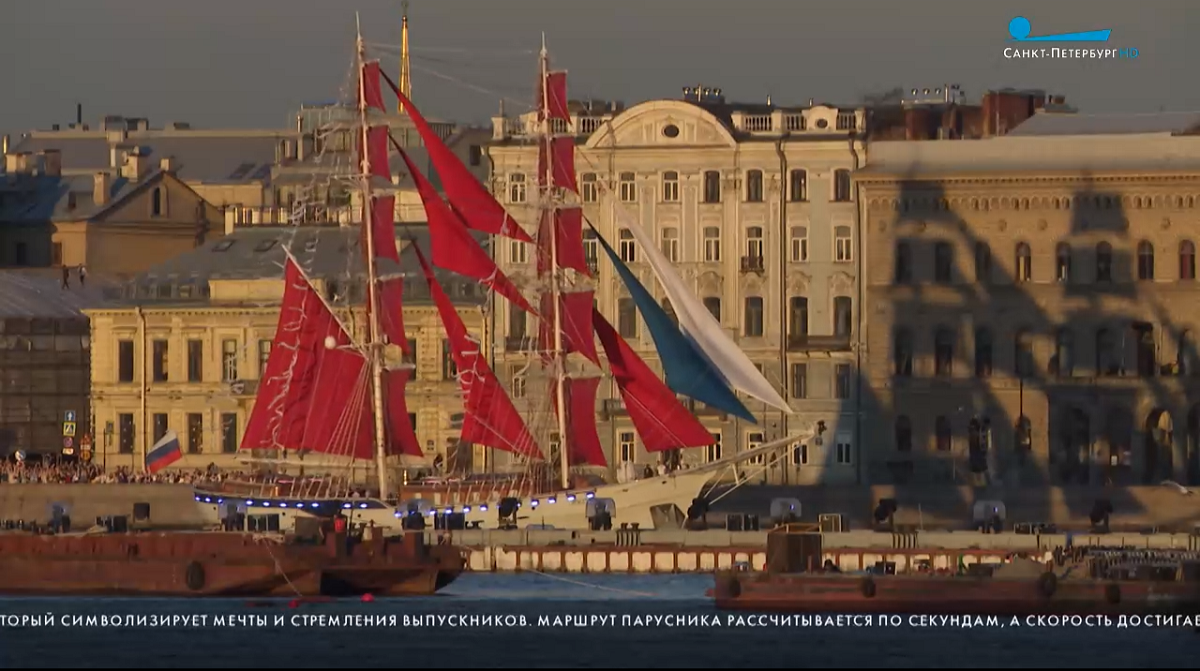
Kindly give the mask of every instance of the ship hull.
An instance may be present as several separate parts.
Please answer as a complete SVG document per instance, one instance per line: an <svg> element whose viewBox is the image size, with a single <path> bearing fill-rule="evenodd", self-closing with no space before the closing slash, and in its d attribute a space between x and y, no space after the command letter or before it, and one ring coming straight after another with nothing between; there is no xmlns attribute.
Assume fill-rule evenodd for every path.
<svg viewBox="0 0 1200 671"><path fill-rule="evenodd" d="M96 595L198 597L262 596L287 597L378 595L383 596L429 596L453 582L466 567L459 549L446 545L420 549L415 541L361 543L341 552L332 545L293 546L250 534L199 533L149 533L136 534L37 536L18 534L0 535L0 593L16 595ZM345 543L345 538L329 540Z"/></svg>
<svg viewBox="0 0 1200 671"><path fill-rule="evenodd" d="M609 500L615 510L612 519L613 525L627 524L650 530L656 526L654 511L676 509L681 516L701 494L713 473L697 471L684 471L674 474L649 478L625 484L603 485L591 488L520 497L521 505L517 514L517 527L537 526L547 528L582 530L589 528L587 500L591 498ZM281 528L290 528L297 517L323 516L330 513L330 500L292 498L287 496L267 498L236 495L222 490L199 487L195 490L195 499L206 522L220 524L221 509L226 501L236 501L249 514L279 514ZM441 501L426 501L436 504L435 512L444 514L447 510L464 514L466 525L486 529L500 528L497 506L502 496L492 493L473 494L469 489L447 489ZM373 499L340 499L335 504L355 522L373 523L380 528L400 529L407 510L404 501L397 506Z"/></svg>
<svg viewBox="0 0 1200 671"><path fill-rule="evenodd" d="M1000 615L1011 616L1053 614L1061 615L1175 613L1193 614L1200 605L1200 585L1185 582L1113 581L1086 579L1057 581L1052 590L1037 579L1011 579L946 576L872 576L783 574L779 575L721 572L717 576L712 594L718 609L763 612L923 615L928 614L961 615Z"/></svg>

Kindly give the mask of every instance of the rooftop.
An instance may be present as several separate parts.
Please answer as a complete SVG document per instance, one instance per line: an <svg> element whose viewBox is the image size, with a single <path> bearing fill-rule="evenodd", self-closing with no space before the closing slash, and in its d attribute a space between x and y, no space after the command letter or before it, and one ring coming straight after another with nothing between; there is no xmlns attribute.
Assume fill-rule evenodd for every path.
<svg viewBox="0 0 1200 671"><path fill-rule="evenodd" d="M1045 136L1143 134L1182 134L1200 132L1200 112L1164 112L1158 113L1123 114L1088 114L1044 113L1035 115L1010 132L1009 136Z"/></svg>
<svg viewBox="0 0 1200 671"><path fill-rule="evenodd" d="M17 270L0 270L0 318L81 318L85 316L81 310L96 307L120 295L120 286L112 280L89 275L84 285L80 287L77 269L70 269L69 289L62 288L62 273L60 269L21 269Z"/></svg>

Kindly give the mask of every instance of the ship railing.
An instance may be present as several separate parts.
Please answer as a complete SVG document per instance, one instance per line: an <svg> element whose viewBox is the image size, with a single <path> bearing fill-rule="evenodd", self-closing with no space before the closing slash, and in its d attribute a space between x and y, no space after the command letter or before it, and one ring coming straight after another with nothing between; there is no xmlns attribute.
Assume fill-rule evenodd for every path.
<svg viewBox="0 0 1200 671"><path fill-rule="evenodd" d="M820 525L811 523L788 523L776 527L768 533L791 534L798 534L821 533Z"/></svg>

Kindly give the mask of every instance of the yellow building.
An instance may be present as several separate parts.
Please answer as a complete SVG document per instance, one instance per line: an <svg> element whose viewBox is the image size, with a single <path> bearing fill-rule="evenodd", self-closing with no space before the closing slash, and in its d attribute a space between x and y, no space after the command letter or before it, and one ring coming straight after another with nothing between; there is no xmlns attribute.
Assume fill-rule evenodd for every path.
<svg viewBox="0 0 1200 671"><path fill-rule="evenodd" d="M241 468L238 446L256 398L257 384L270 352L282 292L283 246L288 246L316 284L353 328L363 328L363 285L352 280L348 268L360 265L361 251L356 227L248 227L151 269L131 283L125 300L86 311L92 323L92 415L95 421L96 461L109 467L142 467L145 452L170 428L180 437L184 458L174 465L180 468L201 468L213 463L223 468ZM446 355L445 333L408 240L414 240L428 254L428 231L423 225L405 227L400 238L401 270L407 277L404 290L404 322L410 343L415 342L416 378L408 385L407 404L420 442L430 462L458 440L462 406ZM474 281L439 272L439 280L472 333L486 339L485 295Z"/></svg>

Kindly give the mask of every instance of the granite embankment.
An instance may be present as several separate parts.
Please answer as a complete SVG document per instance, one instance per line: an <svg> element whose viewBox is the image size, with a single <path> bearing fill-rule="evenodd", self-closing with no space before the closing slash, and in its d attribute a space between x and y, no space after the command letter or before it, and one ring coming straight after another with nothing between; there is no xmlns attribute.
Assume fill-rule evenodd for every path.
<svg viewBox="0 0 1200 671"><path fill-rule="evenodd" d="M95 522L96 517L111 515L132 515L136 503L149 503L151 521L159 527L194 527L202 525L199 508L195 505L191 486L171 484L0 484L0 520L49 521L53 505L62 505L72 520L73 526L85 528Z"/></svg>

